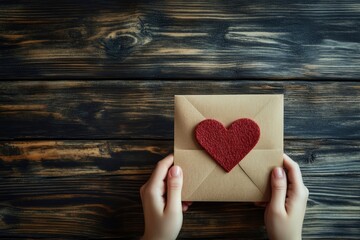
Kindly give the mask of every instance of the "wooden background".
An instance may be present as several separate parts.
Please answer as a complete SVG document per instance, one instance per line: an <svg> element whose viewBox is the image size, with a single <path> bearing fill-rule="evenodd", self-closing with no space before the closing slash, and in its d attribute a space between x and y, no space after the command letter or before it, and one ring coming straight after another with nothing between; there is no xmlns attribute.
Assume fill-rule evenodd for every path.
<svg viewBox="0 0 360 240"><path fill-rule="evenodd" d="M310 193L303 231L304 239L360 239L360 82L360 5L356 0L333 1L328 0L312 1L299 0L289 1L110 1L25 1L5 0L0 3L0 140L0 238L137 238L143 232L143 218L138 189L147 179L157 161L173 151L173 94L206 94L281 93L285 95L285 151L300 164L305 183ZM194 203L184 217L184 225L179 239L263 239L267 236L263 224L263 209L250 203Z"/></svg>

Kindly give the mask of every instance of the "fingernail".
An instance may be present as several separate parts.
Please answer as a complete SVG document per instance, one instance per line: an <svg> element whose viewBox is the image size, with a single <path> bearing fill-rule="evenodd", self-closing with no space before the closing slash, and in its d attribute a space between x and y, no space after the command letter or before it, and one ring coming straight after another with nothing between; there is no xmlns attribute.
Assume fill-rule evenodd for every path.
<svg viewBox="0 0 360 240"><path fill-rule="evenodd" d="M278 167L276 168L275 169L274 174L275 178L281 179L284 178L284 170L282 168Z"/></svg>
<svg viewBox="0 0 360 240"><path fill-rule="evenodd" d="M173 166L170 170L170 176L173 177L179 177L181 172L181 171L180 167L175 165L176 166Z"/></svg>

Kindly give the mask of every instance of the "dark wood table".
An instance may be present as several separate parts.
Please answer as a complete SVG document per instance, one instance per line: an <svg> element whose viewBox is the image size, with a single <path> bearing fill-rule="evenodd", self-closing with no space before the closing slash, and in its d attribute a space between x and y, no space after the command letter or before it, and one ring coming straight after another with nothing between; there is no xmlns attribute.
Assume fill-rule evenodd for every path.
<svg viewBox="0 0 360 240"><path fill-rule="evenodd" d="M360 82L360 5L356 0L332 1L260 1L72 1L68 0L46 1L36 0L30 1L5 0L0 3L0 148L0 237L12 239L17 238L135 238L143 232L143 216L138 189L147 179L157 161L173 151L173 94L210 94L279 93L285 95L285 151L300 164L305 183L310 193L303 231L304 239L360 239ZM194 203L185 215L183 228L178 238L223 239L265 239L266 233L263 222L264 209L249 203Z"/></svg>

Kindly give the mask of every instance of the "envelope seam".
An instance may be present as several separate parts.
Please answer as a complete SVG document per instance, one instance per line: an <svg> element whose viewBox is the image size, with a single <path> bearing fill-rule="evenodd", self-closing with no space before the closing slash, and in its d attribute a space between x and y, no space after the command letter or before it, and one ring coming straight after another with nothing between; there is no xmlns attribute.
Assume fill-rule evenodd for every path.
<svg viewBox="0 0 360 240"><path fill-rule="evenodd" d="M265 192L262 191L256 183L249 175L245 169L241 166L241 162L239 162L238 165L243 171L251 181L258 189L262 194L265 194L266 190L265 191ZM276 152L280 151L282 154L283 150L284 149L279 148L277 149L266 150L267 152L269 151ZM252 151L254 151L253 149Z"/></svg>
<svg viewBox="0 0 360 240"><path fill-rule="evenodd" d="M194 191L190 194L189 199L191 199L195 192L198 190L208 177L210 175L215 171L218 166L216 164L212 170L211 170L209 174L206 175L200 183L194 190Z"/></svg>
<svg viewBox="0 0 360 240"><path fill-rule="evenodd" d="M269 105L278 98L274 98L272 99L265 104L252 118L255 119L259 113L260 113Z"/></svg>
<svg viewBox="0 0 360 240"><path fill-rule="evenodd" d="M198 110L191 101L189 101L185 96L184 98L187 102L193 106L193 107L202 117L206 119L206 118L203 113Z"/></svg>
<svg viewBox="0 0 360 240"><path fill-rule="evenodd" d="M250 180L256 187L260 192L260 193L265 194L258 186L253 180L242 167L239 163L238 165Z"/></svg>
<svg viewBox="0 0 360 240"><path fill-rule="evenodd" d="M198 110L194 105L194 104L189 101L186 96L177 95L177 97L180 97L188 102L188 104L192 106L192 108L196 111L205 119L207 118L203 115L203 113ZM186 150L201 150L199 149L183 148L179 148L179 149ZM195 145L197 144L195 141ZM175 109L176 111L176 108ZM176 126L176 123L175 124Z"/></svg>
<svg viewBox="0 0 360 240"><path fill-rule="evenodd" d="M204 183L209 176L210 175L215 171L218 166L215 165L215 166L212 171L208 174L207 175L194 190L190 195L189 198L190 200L194 194ZM255 186L259 191L261 194L265 194L264 193L250 177L242 167L238 164L238 165L242 170L248 178Z"/></svg>

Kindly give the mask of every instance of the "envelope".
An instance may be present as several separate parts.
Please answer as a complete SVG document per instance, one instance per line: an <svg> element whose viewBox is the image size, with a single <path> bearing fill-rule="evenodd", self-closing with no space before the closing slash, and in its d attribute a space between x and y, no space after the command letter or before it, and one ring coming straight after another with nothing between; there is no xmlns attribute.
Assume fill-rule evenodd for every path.
<svg viewBox="0 0 360 240"><path fill-rule="evenodd" d="M182 201L245 201L249 202L262 201L270 201L270 175L273 168L277 166L282 166L283 160L283 95L175 95L174 136L174 157L175 165L179 165L182 169L184 178L182 196ZM226 127L239 118L248 118L254 120L260 128L260 137L256 146L228 173L197 143L194 134L194 130L198 123L206 119L215 119L220 122Z"/></svg>

